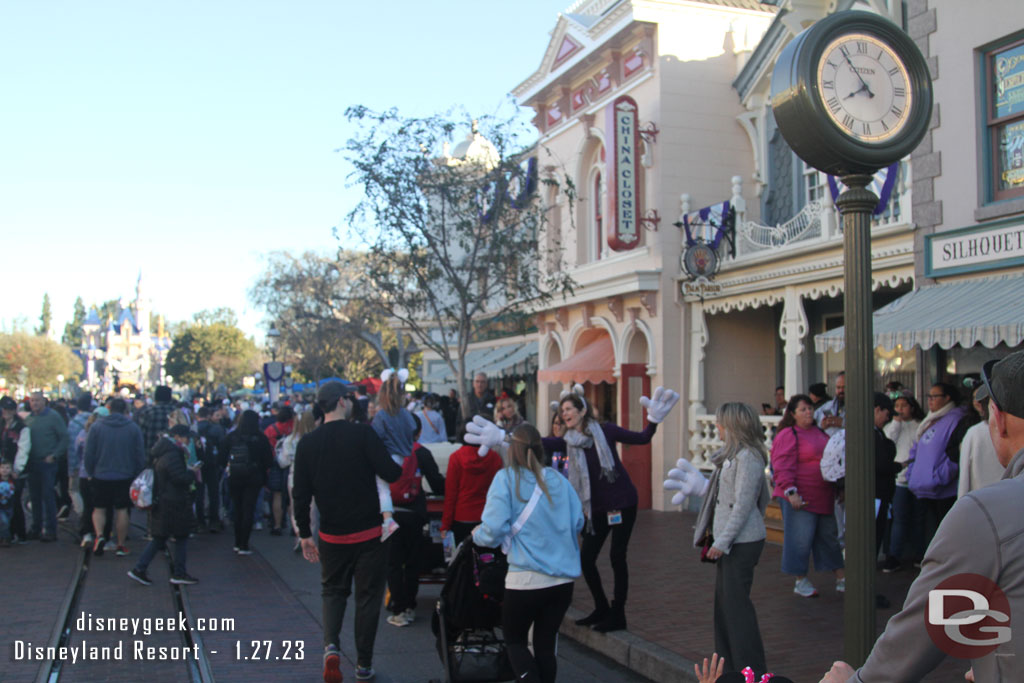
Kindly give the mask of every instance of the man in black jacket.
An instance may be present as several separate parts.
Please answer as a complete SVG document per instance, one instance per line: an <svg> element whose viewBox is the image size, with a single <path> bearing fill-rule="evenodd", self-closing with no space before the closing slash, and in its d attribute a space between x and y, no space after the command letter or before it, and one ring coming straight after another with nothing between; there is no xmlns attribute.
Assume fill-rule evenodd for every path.
<svg viewBox="0 0 1024 683"><path fill-rule="evenodd" d="M347 599L355 582L356 602L354 636L357 653L356 680L368 680L373 677L372 661L375 638L386 581L388 544L381 542L381 513L374 476L393 483L401 474L401 468L390 458L383 443L371 427L346 421L352 409L352 402L341 382L331 381L319 388L316 403L325 414L324 424L301 439L296 450L293 495L293 502L303 555L310 562L322 562L322 615L324 630L324 681L341 683L339 637ZM314 498L320 514L319 540L315 542L311 535L309 509Z"/></svg>

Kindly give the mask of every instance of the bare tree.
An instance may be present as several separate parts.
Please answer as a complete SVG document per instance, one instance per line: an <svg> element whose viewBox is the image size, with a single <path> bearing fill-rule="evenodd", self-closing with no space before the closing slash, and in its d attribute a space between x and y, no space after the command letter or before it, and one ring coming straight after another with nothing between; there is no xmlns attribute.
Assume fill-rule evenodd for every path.
<svg viewBox="0 0 1024 683"><path fill-rule="evenodd" d="M421 348L433 350L459 379L461 395L469 393L465 358L468 345L488 327L514 327L556 296L571 293L574 283L561 266L560 248L549 237L544 250L540 249L548 211L536 194L539 183L555 189L572 203L575 195L569 177L557 178L551 169L540 175L536 148L523 145L530 131L515 119L484 118L455 120L448 114L415 119L400 116L396 111L374 112L364 107L352 107L345 114L358 130L343 149L354 168L352 182L363 189L364 198L349 216L348 237L366 246L366 300L389 317L398 328L410 332Z"/></svg>

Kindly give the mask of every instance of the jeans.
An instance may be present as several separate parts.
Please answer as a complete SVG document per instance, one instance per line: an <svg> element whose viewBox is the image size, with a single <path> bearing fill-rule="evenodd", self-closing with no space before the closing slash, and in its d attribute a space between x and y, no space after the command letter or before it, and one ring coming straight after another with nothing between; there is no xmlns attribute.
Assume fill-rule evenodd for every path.
<svg viewBox="0 0 1024 683"><path fill-rule="evenodd" d="M813 553L815 570L820 571L832 571L844 568L844 563L837 535L837 526L834 514L820 514L807 511L794 509L786 498L779 498L779 504L782 511L784 524L784 539L781 570L785 573L798 576L807 576L810 557Z"/></svg>
<svg viewBox="0 0 1024 683"><path fill-rule="evenodd" d="M262 487L257 483L253 483L244 478L229 478L229 484L234 514L234 524L235 546L241 549L249 549L249 541L253 525L253 515L258 494Z"/></svg>
<svg viewBox="0 0 1024 683"><path fill-rule="evenodd" d="M29 462L27 469L32 473L29 480L30 499L32 504L32 533L39 534L43 529L45 519L45 534L55 536L57 528L56 511L56 495L55 488L58 466L56 462L48 463L38 458Z"/></svg>
<svg viewBox="0 0 1024 683"><path fill-rule="evenodd" d="M11 518L13 515L4 509L0 509L0 539L5 539L10 540L12 536L11 531Z"/></svg>
<svg viewBox="0 0 1024 683"><path fill-rule="evenodd" d="M424 520L414 512L400 510L393 513L393 520L399 524L399 528L393 535L389 543L388 571L387 584L391 595L389 608L396 614L416 607L416 599L418 591L419 567L419 554L423 539L422 531Z"/></svg>
<svg viewBox="0 0 1024 683"><path fill-rule="evenodd" d="M740 671L749 665L759 676L767 671L764 649L755 609L750 597L755 567L763 550L765 540L754 542L734 543L728 554L722 555L716 563L716 578L714 598L714 631L715 649L725 661L725 671Z"/></svg>
<svg viewBox="0 0 1024 683"><path fill-rule="evenodd" d="M535 590L521 590L509 589L505 591L502 612L502 628L511 665L519 680L531 683L552 683L556 680L557 666L557 638L559 626L572 600L573 586L572 582ZM533 628L533 655L527 645L528 634L531 624Z"/></svg>
<svg viewBox="0 0 1024 683"><path fill-rule="evenodd" d="M145 572L155 555L166 548L168 537L158 537L152 539L140 555L135 568L137 572ZM186 574L187 543L188 535L175 538L173 564L173 576L178 576Z"/></svg>
<svg viewBox="0 0 1024 683"><path fill-rule="evenodd" d="M197 486L195 508L197 524L212 526L220 522L220 481L222 474L221 468L215 464L203 464L201 470L202 482Z"/></svg>
<svg viewBox="0 0 1024 683"><path fill-rule="evenodd" d="M378 537L357 544L335 544L320 540L318 546L321 563L322 607L322 620L324 631L324 645L340 647L339 639L347 601L354 583L356 596L354 632L358 667L372 667L374 645L386 583L386 571L389 541L382 543Z"/></svg>
<svg viewBox="0 0 1024 683"><path fill-rule="evenodd" d="M627 548L637 514L637 506L621 509L622 523L613 526L609 525L606 512L598 512L593 515L593 533L584 532L581 550L581 569L587 585L593 597L596 610L608 609L608 602L597 566L597 558L606 539L610 533L612 537L609 557L614 577L613 599L619 610L624 607L628 591L628 577Z"/></svg>
<svg viewBox="0 0 1024 683"><path fill-rule="evenodd" d="M896 486L893 502L893 515L888 556L897 560L901 560L905 558L920 558L923 554L922 534L924 526L923 515L923 507L920 500L916 498L906 486Z"/></svg>

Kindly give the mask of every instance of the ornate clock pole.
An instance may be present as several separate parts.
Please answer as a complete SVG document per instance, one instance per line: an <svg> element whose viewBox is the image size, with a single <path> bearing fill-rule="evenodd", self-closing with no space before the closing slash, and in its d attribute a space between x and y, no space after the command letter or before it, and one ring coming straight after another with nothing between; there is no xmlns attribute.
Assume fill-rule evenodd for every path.
<svg viewBox="0 0 1024 683"><path fill-rule="evenodd" d="M837 200L844 237L844 300L846 395L846 591L844 608L845 660L856 667L864 663L875 641L875 573L873 375L874 356L871 263L871 217L879 198L866 188L874 172L909 155L929 128L932 105L931 81L925 60L913 41L899 27L877 14L846 10L829 16L797 35L781 52L772 77L772 108L779 130L795 153L813 167L840 178L847 187Z"/></svg>

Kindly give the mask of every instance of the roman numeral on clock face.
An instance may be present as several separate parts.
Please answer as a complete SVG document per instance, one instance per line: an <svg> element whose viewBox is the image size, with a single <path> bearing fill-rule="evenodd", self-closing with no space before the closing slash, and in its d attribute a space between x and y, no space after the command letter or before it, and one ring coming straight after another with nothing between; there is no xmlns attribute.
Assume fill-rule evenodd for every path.
<svg viewBox="0 0 1024 683"><path fill-rule="evenodd" d="M848 129L852 130L855 120L852 115L846 114L843 119L843 125Z"/></svg>
<svg viewBox="0 0 1024 683"><path fill-rule="evenodd" d="M827 100L827 104L831 112L834 114L840 110L841 104L837 97L832 97Z"/></svg>

